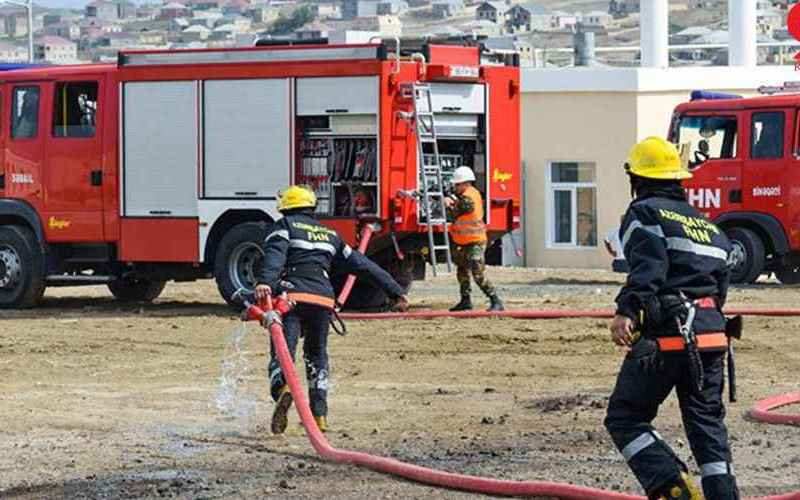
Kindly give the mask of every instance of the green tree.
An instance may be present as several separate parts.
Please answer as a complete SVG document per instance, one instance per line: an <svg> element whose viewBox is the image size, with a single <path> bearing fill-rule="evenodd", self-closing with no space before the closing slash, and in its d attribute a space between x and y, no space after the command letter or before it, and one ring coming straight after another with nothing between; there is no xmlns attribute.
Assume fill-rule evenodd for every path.
<svg viewBox="0 0 800 500"><path fill-rule="evenodd" d="M270 34L279 35L291 34L293 32L308 23L314 20L314 15L310 7L306 5L293 11L289 17L287 17L282 14L274 21L268 31Z"/></svg>

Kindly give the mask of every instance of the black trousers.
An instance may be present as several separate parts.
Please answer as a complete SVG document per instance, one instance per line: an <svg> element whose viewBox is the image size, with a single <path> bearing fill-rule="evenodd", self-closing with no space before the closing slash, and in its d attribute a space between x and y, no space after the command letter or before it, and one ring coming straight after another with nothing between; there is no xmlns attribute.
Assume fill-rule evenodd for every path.
<svg viewBox="0 0 800 500"><path fill-rule="evenodd" d="M685 467L651 425L660 405L675 387L685 430L693 454L701 470L703 491L709 500L737 500L739 496L737 490L726 428L724 422L725 410L722 400L724 380L724 353L703 353L704 387L702 393L692 390L687 356L682 353L668 353L664 355L664 369L656 373L645 373L629 355L625 358L609 403L605 424L613 440L648 495L655 495L658 490L678 479Z"/></svg>
<svg viewBox="0 0 800 500"><path fill-rule="evenodd" d="M300 337L304 337L303 349L311 410L314 416L327 416L327 394L329 386L329 367L327 349L327 340L329 331L331 314L330 309L310 304L298 303L292 310L283 317L283 325L284 335L291 355L294 361L297 345ZM271 352L269 366L269 373L271 393L273 400L277 400L281 388L287 383L277 360L274 346L271 341Z"/></svg>

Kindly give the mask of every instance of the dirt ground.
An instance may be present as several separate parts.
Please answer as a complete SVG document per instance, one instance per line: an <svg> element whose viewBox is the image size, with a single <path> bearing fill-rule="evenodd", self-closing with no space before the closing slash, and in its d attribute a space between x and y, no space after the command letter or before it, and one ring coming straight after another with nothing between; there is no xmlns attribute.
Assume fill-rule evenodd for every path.
<svg viewBox="0 0 800 500"><path fill-rule="evenodd" d="M120 306L101 287L48 290L43 306L33 311L0 311L0 498L467 498L473 495L421 486L368 471L318 461L294 415L286 436L270 436L267 423L272 407L266 388L267 343L262 330L251 324L237 354L233 335L239 323L222 303L212 282L169 285L160 299L153 305ZM350 336L330 338L334 385L330 400L333 446L372 452L442 469L509 479L552 480L633 492L638 488L601 425L605 409L623 353L608 341L607 322L596 320L446 320L349 323ZM800 319L747 318L745 337L738 345L739 402L727 407L739 483L746 496L800 490L800 429L749 422L745 413L759 397L797 390L800 361ZM510 308L610 307L622 277L601 271L548 271L492 268L490 272ZM800 289L767 282L731 291L731 305L797 306ZM454 277L416 283L411 297L416 308L444 308L456 300ZM659 430L696 472L680 422L674 396L656 419Z"/></svg>

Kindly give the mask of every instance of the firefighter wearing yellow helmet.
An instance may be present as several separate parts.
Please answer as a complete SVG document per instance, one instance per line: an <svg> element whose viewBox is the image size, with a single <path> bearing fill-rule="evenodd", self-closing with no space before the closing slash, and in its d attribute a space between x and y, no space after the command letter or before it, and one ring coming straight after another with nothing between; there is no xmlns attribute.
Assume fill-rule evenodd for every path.
<svg viewBox="0 0 800 500"><path fill-rule="evenodd" d="M283 318L284 333L288 347L293 357L300 337L304 336L304 356L311 409L320 430L327 431L327 395L329 384L327 340L334 303L334 291L330 278L333 269L342 273L365 275L382 288L393 302L395 310L407 310L408 304L402 288L388 273L362 254L345 243L337 232L321 224L313 215L317 203L315 193L305 186L290 186L279 197L278 210L284 215L272 227L263 244L264 259L257 277L256 298L261 301L269 295L286 293L290 302L296 304ZM292 397L273 350L270 357L269 370L271 393L276 403L271 424L272 432L278 434L285 432Z"/></svg>
<svg viewBox="0 0 800 500"><path fill-rule="evenodd" d="M608 408L604 425L650 499L701 499L702 495L689 476L687 468L651 425L660 405L674 388L677 394L687 435L702 476L702 489L706 498L718 500L739 500L725 424L722 397L724 356L729 347L729 336L738 333L729 327L721 311L726 299L729 280L727 260L731 247L723 232L687 203L681 181L692 176L683 166L675 146L661 138L649 137L632 147L625 169L629 177L634 198L625 214L620 232L621 244L630 269L627 281L616 299L617 309L611 328L613 342L630 349L623 363Z"/></svg>

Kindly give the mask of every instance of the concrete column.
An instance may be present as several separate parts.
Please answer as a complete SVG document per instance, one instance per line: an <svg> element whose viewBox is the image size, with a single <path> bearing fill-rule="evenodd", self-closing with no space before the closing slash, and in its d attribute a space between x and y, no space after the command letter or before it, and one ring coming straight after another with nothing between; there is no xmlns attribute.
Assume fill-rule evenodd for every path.
<svg viewBox="0 0 800 500"><path fill-rule="evenodd" d="M642 67L665 67L669 66L668 41L668 0L645 0L640 3L640 25L641 63ZM754 0L742 0L746 1L756 1Z"/></svg>
<svg viewBox="0 0 800 500"><path fill-rule="evenodd" d="M757 43L756 23L757 19L756 6L756 0L729 0L728 5L729 27L729 66L740 66L753 67L757 65Z"/></svg>

